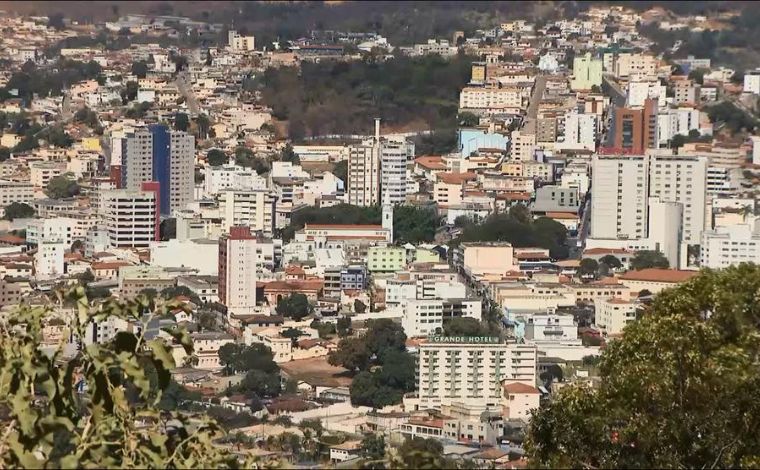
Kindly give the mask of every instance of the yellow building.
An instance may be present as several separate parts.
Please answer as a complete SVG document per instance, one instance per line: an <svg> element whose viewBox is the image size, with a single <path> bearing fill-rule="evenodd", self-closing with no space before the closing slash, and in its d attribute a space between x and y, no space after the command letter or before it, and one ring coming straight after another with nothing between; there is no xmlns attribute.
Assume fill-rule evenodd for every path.
<svg viewBox="0 0 760 470"><path fill-rule="evenodd" d="M99 152L102 150L99 138L95 137L82 138L82 146L84 150L88 151L92 151Z"/></svg>

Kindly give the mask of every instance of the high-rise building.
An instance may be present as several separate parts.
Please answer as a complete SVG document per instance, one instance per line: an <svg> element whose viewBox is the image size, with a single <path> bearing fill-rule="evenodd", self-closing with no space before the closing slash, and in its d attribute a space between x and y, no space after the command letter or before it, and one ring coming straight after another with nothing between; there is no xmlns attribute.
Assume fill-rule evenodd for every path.
<svg viewBox="0 0 760 470"><path fill-rule="evenodd" d="M249 190L227 189L219 192L219 208L223 221L223 228L225 232L229 230L234 226L247 226L256 231L261 231L269 236L274 230L276 197L270 190Z"/></svg>
<svg viewBox="0 0 760 470"><path fill-rule="evenodd" d="M683 241L689 244L700 244L701 233L705 228L707 169L707 159L693 156L650 156L649 171L649 195L664 202L677 202L683 205L682 223Z"/></svg>
<svg viewBox="0 0 760 470"><path fill-rule="evenodd" d="M249 227L238 226L230 228L230 233L220 238L219 243L219 266L218 270L219 282L218 292L220 302L228 308L228 313L241 314L252 314L256 305L257 259L257 240L251 232Z"/></svg>
<svg viewBox="0 0 760 470"><path fill-rule="evenodd" d="M54 279L64 274L64 253L67 246L61 239L56 240L44 240L39 243L37 247L37 251L34 256L34 262L35 276L37 280L43 280Z"/></svg>
<svg viewBox="0 0 760 470"><path fill-rule="evenodd" d="M582 149L594 151L596 149L597 125L597 116L594 114L586 114L578 113L576 109L565 114L564 122L564 139L556 144L558 148L571 150Z"/></svg>
<svg viewBox="0 0 760 470"><path fill-rule="evenodd" d="M154 124L146 127L137 128L122 140L121 187L133 191L140 190L143 182L154 181L159 183L160 214L168 216L174 211L183 209L193 198L195 145L193 136L184 132L171 130L166 125Z"/></svg>
<svg viewBox="0 0 760 470"><path fill-rule="evenodd" d="M591 237L606 239L638 239L647 237L646 224L647 220L648 172L649 160L644 156L638 155L595 156L592 165L592 180L593 196L591 202Z"/></svg>
<svg viewBox="0 0 760 470"><path fill-rule="evenodd" d="M658 131L658 103L656 99L647 98L643 107L621 107L615 109L614 122L614 148L621 152L636 155L643 155L646 149L657 148L659 144Z"/></svg>
<svg viewBox="0 0 760 470"><path fill-rule="evenodd" d="M149 182L141 185L142 190L116 190L104 191L101 196L102 216L110 247L148 247L151 243L159 240L158 184Z"/></svg>
<svg viewBox="0 0 760 470"><path fill-rule="evenodd" d="M498 406L503 381L518 382L533 386L536 379L536 345L508 343L503 342L497 337L447 337L433 336L419 345L418 388L420 408L430 408L465 401L474 405Z"/></svg>
<svg viewBox="0 0 760 470"><path fill-rule="evenodd" d="M386 137L380 137L380 122L378 118L375 123L375 134L373 138L364 141L358 145L354 145L349 148L348 173L348 204L363 206L370 206L380 204L402 204L406 201L407 181L407 163L414 157L414 144L404 138L392 136Z"/></svg>

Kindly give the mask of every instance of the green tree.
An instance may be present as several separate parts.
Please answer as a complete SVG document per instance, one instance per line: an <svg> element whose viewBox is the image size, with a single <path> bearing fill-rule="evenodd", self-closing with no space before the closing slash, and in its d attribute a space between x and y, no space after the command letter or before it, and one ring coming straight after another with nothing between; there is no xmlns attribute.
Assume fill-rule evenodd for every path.
<svg viewBox="0 0 760 470"><path fill-rule="evenodd" d="M530 423L526 447L532 466L618 468L688 468L701 467L722 468L757 467L760 463L760 443L753 433L760 421L760 405L755 397L760 381L760 364L757 360L760 318L754 297L760 288L760 268L749 263L718 271L706 270L685 283L659 293L640 319L628 325L622 338L609 343L602 353L598 368L601 378L598 388L568 385L554 394L552 400L535 412Z"/></svg>
<svg viewBox="0 0 760 470"><path fill-rule="evenodd" d="M632 258L630 264L631 268L635 270L639 270L651 268L669 268L669 262L661 252L653 250L642 250L636 252Z"/></svg>
<svg viewBox="0 0 760 470"><path fill-rule="evenodd" d="M390 463L392 468L413 469L451 468L449 464L443 456L443 446L440 441L433 439L425 439L416 437L406 439L399 449L397 455Z"/></svg>
<svg viewBox="0 0 760 470"><path fill-rule="evenodd" d="M447 336L491 336L498 332L496 332L488 325L474 318L464 317L453 317L453 318L446 320L443 325L444 334Z"/></svg>
<svg viewBox="0 0 760 470"><path fill-rule="evenodd" d="M533 219L529 209L523 203L518 203L509 208L509 216L519 222L523 224L529 224Z"/></svg>
<svg viewBox="0 0 760 470"><path fill-rule="evenodd" d="M394 207L393 217L394 239L401 243L413 243L430 242L434 240L435 233L440 224L440 218L433 209L423 208L407 205Z"/></svg>
<svg viewBox="0 0 760 470"><path fill-rule="evenodd" d="M57 176L50 179L46 189L46 193L50 198L57 199L67 198L75 196L79 194L80 188L76 181L73 179L73 175L67 173L67 174Z"/></svg>
<svg viewBox="0 0 760 470"><path fill-rule="evenodd" d="M14 202L5 207L3 219L8 220L13 220L17 218L29 218L34 216L35 212L34 208L24 203Z"/></svg>
<svg viewBox="0 0 760 470"><path fill-rule="evenodd" d="M344 160L336 163L332 171L333 174L344 182L346 188L347 190L348 182L347 174L348 172L348 160Z"/></svg>
<svg viewBox="0 0 760 470"><path fill-rule="evenodd" d="M313 308L304 294L298 293L294 293L287 297L281 299L277 304L275 309L278 315L281 315L299 321L313 312Z"/></svg>
<svg viewBox="0 0 760 470"><path fill-rule="evenodd" d="M174 128L179 131L183 131L185 132L189 129L190 125L190 119L186 113L177 113L175 115Z"/></svg>
<svg viewBox="0 0 760 470"><path fill-rule="evenodd" d="M163 289L160 293L163 298L168 300L175 299L179 297L186 297L190 299L190 301L196 305L200 305L203 303L195 292L185 286L171 286Z"/></svg>
<svg viewBox="0 0 760 470"><path fill-rule="evenodd" d="M329 365L342 366L351 371L364 371L368 369L371 363L371 352L368 347L367 342L359 338L344 338L339 344L337 349L329 353L328 358Z"/></svg>
<svg viewBox="0 0 760 470"><path fill-rule="evenodd" d="M47 27L53 28L57 30L61 30L65 29L64 17L62 13L53 13L48 18L48 22Z"/></svg>
<svg viewBox="0 0 760 470"><path fill-rule="evenodd" d="M0 436L1 460L3 468L81 467L162 468L200 465L206 467L239 467L237 458L211 443L220 436L220 429L212 420L171 412L162 419L157 405L171 381L170 371L175 365L168 345L160 338L147 340L143 333L119 332L111 342L95 343L77 351L74 358L63 352L64 343L52 351L41 348L43 322L52 313L49 307L32 307L22 304L0 323L3 340L0 350L0 404L4 410L4 431ZM142 325L141 332L148 331L147 323L152 317L165 315L178 306L170 304L152 305L143 297L127 302L108 300L101 306L91 306L80 285L58 294L61 301L75 308L68 331L74 341L84 343L84 338L95 322L113 316ZM191 355L193 345L185 331L172 331L174 338ZM149 365L156 370L155 386L144 370Z"/></svg>
<svg viewBox="0 0 760 470"><path fill-rule="evenodd" d="M220 166L226 164L229 160L229 156L223 151L219 149L210 149L207 154L207 161L210 166Z"/></svg>
<svg viewBox="0 0 760 470"><path fill-rule="evenodd" d="M468 112L461 112L457 117L457 124L461 127L474 127L478 125L481 119L476 115L472 113Z"/></svg>
<svg viewBox="0 0 760 470"><path fill-rule="evenodd" d="M362 440L361 445L361 454L362 458L372 461L382 461L385 457L385 452L386 446L384 436L380 434L373 434L375 433L366 435Z"/></svg>
<svg viewBox="0 0 760 470"><path fill-rule="evenodd" d="M142 79L146 78L148 71L148 64L144 61L134 61L131 67L131 73L138 78Z"/></svg>
<svg viewBox="0 0 760 470"><path fill-rule="evenodd" d="M351 328L352 322L350 317L343 316L345 317L338 318L336 325L336 331L339 337L343 338L351 334L352 330Z"/></svg>
<svg viewBox="0 0 760 470"><path fill-rule="evenodd" d="M281 152L280 157L280 161L286 162L290 162L296 165L300 164L300 160L298 156L294 151L292 145L288 143Z"/></svg>
<svg viewBox="0 0 760 470"><path fill-rule="evenodd" d="M618 258L613 255L606 255L599 259L601 264L603 264L613 269L618 269L622 267L622 262Z"/></svg>
<svg viewBox="0 0 760 470"><path fill-rule="evenodd" d="M269 373L256 369L252 369L247 372L240 385L240 390L247 394L252 394L261 397L273 397L279 395L280 391L280 376L276 373Z"/></svg>
<svg viewBox="0 0 760 470"><path fill-rule="evenodd" d="M167 241L176 238L176 218L167 218L161 221L159 227L159 233L161 241Z"/></svg>
<svg viewBox="0 0 760 470"><path fill-rule="evenodd" d="M138 83L134 81L128 81L125 86L125 88L122 92L122 100L124 104L132 101L136 99L139 88Z"/></svg>
<svg viewBox="0 0 760 470"><path fill-rule="evenodd" d="M585 258L580 261L579 272L580 274L586 276L594 276L599 268L599 265L597 261L591 258Z"/></svg>
<svg viewBox="0 0 760 470"><path fill-rule="evenodd" d="M366 306L361 300L357 299L355 299L354 304L354 312L355 312L360 314L365 312L366 310Z"/></svg>

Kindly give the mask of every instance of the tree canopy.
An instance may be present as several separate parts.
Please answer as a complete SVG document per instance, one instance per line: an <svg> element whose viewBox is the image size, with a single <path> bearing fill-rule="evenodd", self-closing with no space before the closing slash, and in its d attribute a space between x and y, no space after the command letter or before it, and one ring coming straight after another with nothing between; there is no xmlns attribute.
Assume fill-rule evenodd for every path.
<svg viewBox="0 0 760 470"><path fill-rule="evenodd" d="M26 218L33 217L35 213L34 208L25 203L13 202L5 207L4 214L4 219L9 220L13 220L17 218Z"/></svg>
<svg viewBox="0 0 760 470"><path fill-rule="evenodd" d="M299 293L294 293L286 297L279 300L275 308L278 315L281 315L299 321L313 312L313 306L310 304L306 295Z"/></svg>
<svg viewBox="0 0 760 470"><path fill-rule="evenodd" d="M652 250L642 250L636 252L632 258L630 263L631 269L638 270L650 268L669 268L669 262L661 252Z"/></svg>
<svg viewBox="0 0 760 470"><path fill-rule="evenodd" d="M757 467L760 463L760 442L755 435L760 422L760 363L757 359L760 352L760 316L755 298L760 288L760 266L743 264L720 271L706 270L682 285L660 292L639 320L628 325L622 338L609 342L598 365L601 376L600 386L595 389L573 385L564 387L554 395L551 401L533 414L526 447L533 466L605 468L720 468Z"/></svg>
<svg viewBox="0 0 760 470"><path fill-rule="evenodd" d="M210 149L207 154L207 163L211 166L220 166L225 164L229 162L229 157L223 150L217 149Z"/></svg>
<svg viewBox="0 0 760 470"><path fill-rule="evenodd" d="M67 198L75 196L79 194L80 188L75 179L73 179L73 175L65 174L51 178L46 189L46 193L50 198L57 199Z"/></svg>
<svg viewBox="0 0 760 470"><path fill-rule="evenodd" d="M239 467L237 457L213 444L212 440L221 436L220 428L212 421L202 417L174 412L160 412L158 404L171 382L170 370L175 366L169 346L160 338L148 340L140 333L120 331L111 342L90 344L77 350L74 358L65 353L63 343L51 351L41 345L45 320L52 313L49 307L32 307L22 304L0 323L3 340L0 348L0 405L4 411L4 431L0 435L0 461L4 468L80 467L167 468L196 466L211 467ZM108 300L101 306L91 306L80 285L59 294L61 301L76 309L67 330L74 342L84 344L86 333L97 322L109 317L116 317L143 325L141 331L147 331L147 322L154 315L162 316L181 306L161 303L155 305L143 296L129 301ZM171 336L192 355L192 343L186 332L171 330Z"/></svg>

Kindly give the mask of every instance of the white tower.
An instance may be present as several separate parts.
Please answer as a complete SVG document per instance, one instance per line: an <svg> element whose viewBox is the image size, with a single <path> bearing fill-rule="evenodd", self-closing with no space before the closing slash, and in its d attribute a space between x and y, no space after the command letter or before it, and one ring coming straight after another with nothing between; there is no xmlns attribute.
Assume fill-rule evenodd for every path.
<svg viewBox="0 0 760 470"><path fill-rule="evenodd" d="M382 208L382 225L383 229L389 230L391 243L393 242L393 204L384 204Z"/></svg>

